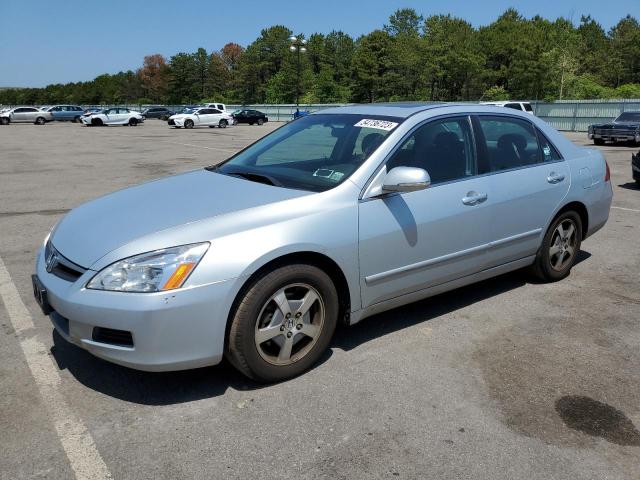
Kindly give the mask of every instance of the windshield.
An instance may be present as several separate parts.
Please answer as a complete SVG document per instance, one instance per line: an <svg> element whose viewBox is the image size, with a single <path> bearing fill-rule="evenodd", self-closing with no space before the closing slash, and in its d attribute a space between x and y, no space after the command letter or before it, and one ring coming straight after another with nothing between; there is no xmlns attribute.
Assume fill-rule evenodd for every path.
<svg viewBox="0 0 640 480"><path fill-rule="evenodd" d="M615 121L618 122L640 122L640 112L625 112L620 115Z"/></svg>
<svg viewBox="0 0 640 480"><path fill-rule="evenodd" d="M321 192L334 187L348 178L377 148L394 128L403 120L395 117L377 116L367 116L352 114L317 114L304 117L289 123L245 149L221 165L208 169L219 173L236 176L250 180L288 188Z"/></svg>

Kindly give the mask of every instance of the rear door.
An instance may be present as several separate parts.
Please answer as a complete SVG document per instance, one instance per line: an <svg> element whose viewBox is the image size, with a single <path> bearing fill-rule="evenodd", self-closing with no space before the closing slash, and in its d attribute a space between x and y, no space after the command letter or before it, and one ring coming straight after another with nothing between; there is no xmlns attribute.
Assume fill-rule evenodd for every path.
<svg viewBox="0 0 640 480"><path fill-rule="evenodd" d="M535 255L552 215L567 194L571 181L569 168L556 149L532 123L522 118L508 115L476 115L473 120L475 135L478 146L480 171L486 176L491 197L491 238L492 246L488 251L489 267Z"/></svg>

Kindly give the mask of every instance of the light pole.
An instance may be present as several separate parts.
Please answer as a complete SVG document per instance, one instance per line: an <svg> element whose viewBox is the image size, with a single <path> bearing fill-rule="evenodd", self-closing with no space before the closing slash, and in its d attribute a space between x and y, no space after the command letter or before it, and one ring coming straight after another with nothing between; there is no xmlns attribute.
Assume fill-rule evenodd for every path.
<svg viewBox="0 0 640 480"><path fill-rule="evenodd" d="M301 57L301 53L305 53L307 51L306 46L307 41L304 39L299 39L295 36L291 36L289 39L291 43L290 48L289 46L290 51L296 53L297 57L297 68L296 91L296 118L299 113L299 97L300 93Z"/></svg>

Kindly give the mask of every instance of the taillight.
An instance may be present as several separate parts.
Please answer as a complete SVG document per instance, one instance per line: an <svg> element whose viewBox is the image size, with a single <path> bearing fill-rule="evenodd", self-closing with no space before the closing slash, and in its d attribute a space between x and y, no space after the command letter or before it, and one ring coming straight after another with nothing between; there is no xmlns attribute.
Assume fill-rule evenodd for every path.
<svg viewBox="0 0 640 480"><path fill-rule="evenodd" d="M606 182L610 181L610 169L608 164L606 160L605 161L606 171L604 181Z"/></svg>

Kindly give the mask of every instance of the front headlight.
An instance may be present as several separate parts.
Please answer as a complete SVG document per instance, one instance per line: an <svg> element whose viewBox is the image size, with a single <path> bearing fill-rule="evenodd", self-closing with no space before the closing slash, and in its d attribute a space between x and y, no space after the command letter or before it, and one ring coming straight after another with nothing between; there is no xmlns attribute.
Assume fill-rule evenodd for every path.
<svg viewBox="0 0 640 480"><path fill-rule="evenodd" d="M194 244L164 249L138 255L121 260L103 269L90 280L87 285L88 289L141 293L162 291L176 289L181 287L209 248L209 242Z"/></svg>

